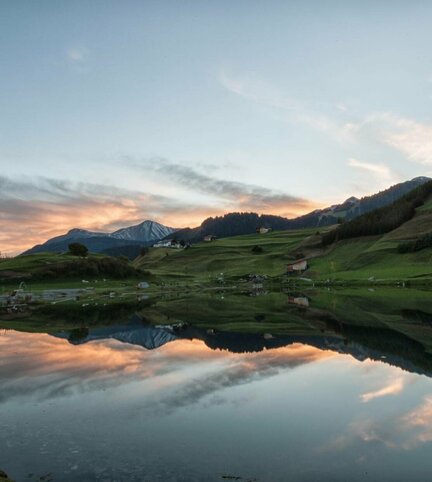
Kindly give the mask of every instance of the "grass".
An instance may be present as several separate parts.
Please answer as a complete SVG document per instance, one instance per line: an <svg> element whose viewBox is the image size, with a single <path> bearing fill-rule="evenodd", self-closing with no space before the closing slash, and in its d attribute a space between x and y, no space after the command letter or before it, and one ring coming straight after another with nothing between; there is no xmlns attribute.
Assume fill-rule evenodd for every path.
<svg viewBox="0 0 432 482"><path fill-rule="evenodd" d="M227 277L240 277L252 273L257 273L275 276L283 274L286 268L286 264L292 260L294 251L301 248L302 243L314 237L315 229L273 232L260 235L256 234L220 239L210 243L201 242L186 250L180 250L157 248L151 248L149 254L135 261L135 266L148 270L157 276L191 279L201 282L217 277L222 273ZM263 252L258 254L252 253L252 248L256 245L263 247Z"/></svg>
<svg viewBox="0 0 432 482"><path fill-rule="evenodd" d="M81 327L104 326L126 322L133 313L139 314L145 322L155 325L170 324L181 321L202 329L212 329L225 332L256 334L270 333L276 336L330 336L342 337L352 333L374 338L374 332L381 337L381 343L385 342L386 333L397 334L402 341L404 336L422 346L427 352L432 353L432 313L431 292L426 290L383 287L375 290L365 287L327 290L310 288L299 295L308 297L311 305L307 308L293 304L288 294L281 291L255 297L245 292L204 292L192 294L179 292L164 296L159 295L140 302L133 295L102 300L95 297L86 299L84 303L75 303L39 306L33 311L18 318L0 320L0 328L34 332L55 333Z"/></svg>
<svg viewBox="0 0 432 482"><path fill-rule="evenodd" d="M149 280L155 289L201 289L218 283L222 277L225 282L237 283L251 274L266 275L277 283L283 279L287 264L297 257L304 255L308 256L310 268L304 276L317 282L370 283L370 279L384 283L407 282L420 284L432 282L432 248L413 253L399 254L397 248L399 243L419 236L432 230L432 199L418 209L414 218L393 231L382 236L364 237L341 241L325 249L320 246L320 238L314 229L270 232L266 234L253 234L220 239L210 243L200 242L187 249L151 248L148 254L138 258L132 263L133 267L148 272L144 279ZM17 257L0 262L0 279L5 272L16 285L20 275L33 275L39 271L63 263L73 263L77 258L66 254L44 254ZM36 290L45 287L82 287L81 278L59 277L46 281L33 276L31 283ZM122 289L125 283L130 286L136 285L137 278L122 280L104 279L103 275L84 277L90 281L90 285L97 289L102 285L113 290ZM90 255L88 260L101 260L104 255ZM261 253L252 253L252 248L257 245L263 249Z"/></svg>
<svg viewBox="0 0 432 482"><path fill-rule="evenodd" d="M232 293L207 293L191 296L187 294L169 299L160 299L145 312L146 319L157 324L169 324L175 321L181 320L206 329L211 328L223 331L251 333L258 333L269 332L280 335L299 334L317 335L320 331L315 327L306 323L303 316L304 310L292 305L288 301L287 295L281 292L275 293L270 293L265 296L251 297L246 293L234 292Z"/></svg>
<svg viewBox="0 0 432 482"><path fill-rule="evenodd" d="M22 255L14 258L4 259L0 262L0 280L2 285L16 285L23 281L27 284L32 284L38 287L79 287L83 284L82 280L105 283L109 282L114 286L122 282L126 279L134 280L135 284L138 279L148 279L150 275L134 268L128 260L108 256L100 254L91 254L84 258L79 257L68 254L40 253L41 254Z"/></svg>
<svg viewBox="0 0 432 482"><path fill-rule="evenodd" d="M68 254L46 253L41 253L39 254L33 254L17 256L12 258L5 258L0 261L0 271L21 271L25 272L44 267L61 262L68 261L72 261L76 259L76 257ZM101 257L101 255L91 254L90 258Z"/></svg>
<svg viewBox="0 0 432 482"><path fill-rule="evenodd" d="M310 276L318 280L326 279L346 281L359 281L366 282L371 278L393 282L397 280L415 282L432 282L432 249L427 249L414 253L401 254L396 251L400 242L414 239L432 230L432 198L423 205L417 209L416 214L412 219L398 228L382 236L374 236L341 241L332 246L328 253L311 260Z"/></svg>
<svg viewBox="0 0 432 482"><path fill-rule="evenodd" d="M303 275L319 282L327 280L345 282L368 283L370 279L391 283L397 282L428 283L432 282L432 249L426 249L420 252L401 254L397 252L398 243L417 237L432 230L432 199L418 209L414 218L385 236L364 237L341 241L325 250L319 247L320 237L315 235L316 229L272 232L262 235L255 234L222 239L209 243L198 243L188 250L152 249L148 255L135 261L136 265L151 271L156 275L165 279L175 279L181 284L214 282L222 273L225 279L244 277L250 273L267 275L274 278L281 277L285 272L287 263L291 261L295 255L304 254L309 258L310 269ZM259 254L252 253L252 248L256 245L263 247L263 252Z"/></svg>
<svg viewBox="0 0 432 482"><path fill-rule="evenodd" d="M432 250L428 249L415 253L400 254L396 252L396 244L392 247L387 243L378 249L375 245L375 241L370 239L356 239L338 243L331 252L321 257L311 260L310 276L316 279L325 279L349 281L350 280L367 281L372 278L379 280L395 281L399 280L412 281L424 279L432 280Z"/></svg>
<svg viewBox="0 0 432 482"><path fill-rule="evenodd" d="M428 352L432 353L432 292L427 290L382 287L377 289L364 288L354 288L332 291L315 291L313 298L313 306L333 314L338 319L351 326L359 326L377 328L384 328L401 333L425 346Z"/></svg>

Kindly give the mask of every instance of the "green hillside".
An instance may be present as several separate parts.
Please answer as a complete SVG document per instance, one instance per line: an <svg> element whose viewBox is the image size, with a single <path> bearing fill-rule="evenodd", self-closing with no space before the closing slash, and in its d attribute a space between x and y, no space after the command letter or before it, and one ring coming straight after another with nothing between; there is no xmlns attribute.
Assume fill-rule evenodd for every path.
<svg viewBox="0 0 432 482"><path fill-rule="evenodd" d="M243 277L249 274L261 274L278 278L285 273L287 263L299 257L307 256L310 268L303 276L318 281L335 280L368 282L372 280L426 282L432 281L432 248L410 253L399 254L398 247L401 243L414 240L432 231L432 199L417 209L414 217L394 230L383 235L371 236L343 240L326 247L321 247L321 235L314 229L272 232L265 234L254 234L221 239L210 243L201 242L186 250L152 248L147 256L136 259L133 265L148 270L160 277L184 282L195 281L200 283L215 280L223 273L224 279ZM251 250L257 245L262 248L262 252L256 254Z"/></svg>
<svg viewBox="0 0 432 482"><path fill-rule="evenodd" d="M428 200L424 205L416 209L416 213L413 218L392 231L381 236L374 236L350 239L341 241L333 245L326 254L311 260L310 276L320 279L325 278L347 280L367 280L371 278L389 280L432 280L432 248L425 249L417 252L400 254L397 249L400 243L417 239L423 235L432 232L432 200Z"/></svg>
<svg viewBox="0 0 432 482"><path fill-rule="evenodd" d="M220 239L212 242L203 242L192 245L190 249L180 250L165 248L151 248L149 254L136 260L133 265L150 271L155 275L204 281L217 277L222 273L226 277L240 277L252 273L258 273L270 276L278 276L284 273L286 269L285 265L303 253L301 249L320 244L320 236L316 235L316 229L301 230L270 232L266 234L253 234ZM252 250L256 246L262 247L262 252L256 254Z"/></svg>
<svg viewBox="0 0 432 482"><path fill-rule="evenodd" d="M188 249L150 248L149 252L130 263L125 259L99 255L90 255L84 259L65 254L43 254L21 256L0 262L0 283L12 283L22 280L35 282L66 283L78 282L84 278L94 279L103 278L115 280L151 276L155 285L186 286L200 286L230 281L235 282L252 274L265 275L277 282L286 281L286 265L296 259L304 257L308 258L309 268L302 277L319 282L335 281L368 283L375 281L392 283L396 281L405 282L427 283L432 282L432 246L413 252L399 252L398 246L417 240L432 233L432 197L416 209L414 217L386 234L345 239L324 247L321 242L324 235L335 227L324 228L319 233L314 229L292 230L238 236L194 244Z"/></svg>
<svg viewBox="0 0 432 482"><path fill-rule="evenodd" d="M12 258L0 260L0 283L16 283L20 281L44 282L79 281L84 277L93 279L100 277L111 279L138 278L143 274L140 270L130 264L127 259L117 258L104 255L92 254L84 258L82 258L68 254L40 253L41 254L23 255Z"/></svg>

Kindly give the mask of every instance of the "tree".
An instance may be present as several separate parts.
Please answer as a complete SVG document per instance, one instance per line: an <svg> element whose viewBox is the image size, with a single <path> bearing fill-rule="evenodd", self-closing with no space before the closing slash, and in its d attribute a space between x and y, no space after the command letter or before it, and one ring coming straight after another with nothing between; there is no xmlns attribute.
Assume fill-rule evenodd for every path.
<svg viewBox="0 0 432 482"><path fill-rule="evenodd" d="M86 257L88 253L88 248L84 245L80 243L75 242L68 245L69 251L70 254L75 256Z"/></svg>
<svg viewBox="0 0 432 482"><path fill-rule="evenodd" d="M144 255L148 254L149 250L149 248L147 247L141 247L140 252L140 256L146 256Z"/></svg>
<svg viewBox="0 0 432 482"><path fill-rule="evenodd" d="M250 250L255 254L259 254L263 252L263 248L261 246L257 245L256 245Z"/></svg>

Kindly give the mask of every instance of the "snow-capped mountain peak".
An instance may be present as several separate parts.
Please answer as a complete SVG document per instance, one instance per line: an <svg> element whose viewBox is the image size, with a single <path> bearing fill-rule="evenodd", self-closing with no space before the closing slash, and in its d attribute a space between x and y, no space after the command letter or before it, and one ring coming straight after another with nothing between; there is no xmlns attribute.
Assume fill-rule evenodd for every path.
<svg viewBox="0 0 432 482"><path fill-rule="evenodd" d="M170 234L176 230L173 228L162 225L154 221L147 220L139 224L121 229L111 234L111 236L117 239L129 240L146 241L154 241L162 239Z"/></svg>

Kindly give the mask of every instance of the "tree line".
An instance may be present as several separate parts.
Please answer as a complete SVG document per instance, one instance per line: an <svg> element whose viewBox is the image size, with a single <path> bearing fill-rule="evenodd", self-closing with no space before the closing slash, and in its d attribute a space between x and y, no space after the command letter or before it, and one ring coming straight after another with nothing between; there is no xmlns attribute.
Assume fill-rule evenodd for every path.
<svg viewBox="0 0 432 482"><path fill-rule="evenodd" d="M369 212L347 222L341 220L341 224L335 229L323 235L322 240L322 244L326 246L340 240L358 237L384 234L397 228L414 217L416 208L424 204L426 200L432 193L432 180L413 190L396 201L389 205Z"/></svg>

